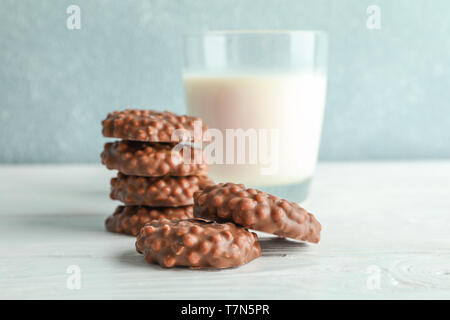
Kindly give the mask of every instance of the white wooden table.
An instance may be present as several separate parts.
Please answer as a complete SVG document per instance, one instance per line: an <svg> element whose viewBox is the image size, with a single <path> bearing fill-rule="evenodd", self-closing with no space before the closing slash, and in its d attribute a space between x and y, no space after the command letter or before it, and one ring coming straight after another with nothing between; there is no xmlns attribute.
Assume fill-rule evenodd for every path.
<svg viewBox="0 0 450 320"><path fill-rule="evenodd" d="M281 240L262 234L263 257L239 268L220 271L195 271L187 269L163 269L156 265L150 265L134 250L134 237L107 233L104 229L104 220L118 203L108 199L109 178L114 174L99 165L53 166L0 166L0 298L89 299L109 298L140 299L298 299L435 298L450 298L450 162L404 162L350 163L320 163L313 184L312 194L305 207L314 212L324 227L320 245L309 245ZM80 289L68 289L66 269L72 265L80 267Z"/></svg>

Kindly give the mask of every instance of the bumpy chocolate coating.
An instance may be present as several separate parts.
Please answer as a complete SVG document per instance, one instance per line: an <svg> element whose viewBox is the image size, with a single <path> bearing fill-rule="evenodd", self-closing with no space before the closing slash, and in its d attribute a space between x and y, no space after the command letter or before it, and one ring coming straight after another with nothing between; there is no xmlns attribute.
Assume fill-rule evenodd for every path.
<svg viewBox="0 0 450 320"><path fill-rule="evenodd" d="M148 143L149 142L129 141L123 140L104 144L104 150L101 154L102 163L109 169L116 169L125 174L137 176L162 176L166 175L175 176L206 175L208 171L209 167L205 160L201 149L191 148L188 149L190 153L189 162L185 164L184 157L184 149L178 151L174 149L174 144Z"/></svg>
<svg viewBox="0 0 450 320"><path fill-rule="evenodd" d="M262 251L256 234L248 231L244 228L231 223L220 224L215 222L198 219L176 221L163 219L161 220L153 220L142 228L137 238L136 249L139 253L143 253L146 260L150 263L157 263L164 267L185 266L193 268L226 268L239 266L261 256Z"/></svg>
<svg viewBox="0 0 450 320"><path fill-rule="evenodd" d="M119 200L127 205L138 205L170 207L192 205L193 203L193 193L209 185L214 183L209 177L205 176L172 177L168 176L160 177L149 177L129 176L119 172L116 178L111 178L111 190L110 197L115 200Z"/></svg>
<svg viewBox="0 0 450 320"><path fill-rule="evenodd" d="M105 224L106 229L111 232L119 233L137 236L141 228L147 223L153 220L161 219L176 220L190 219L193 218L193 206L173 207L157 207L135 206L118 206L113 214L106 219Z"/></svg>
<svg viewBox="0 0 450 320"><path fill-rule="evenodd" d="M221 184L209 186L194 194L194 216L210 220L223 221L231 221L247 228L277 235L281 237L285 237L309 242L318 243L320 239L321 226L314 216L296 203L288 201L255 189L247 189L243 184L223 183L219 183Z"/></svg>
<svg viewBox="0 0 450 320"><path fill-rule="evenodd" d="M167 142L194 141L210 140L207 136L202 136L207 130L206 125L202 124L201 119L197 117L193 117L185 115L180 116L168 111L159 112L152 110L145 110L127 109L122 111L115 111L108 114L106 119L102 121L102 132L105 137L111 137L120 138L126 140L131 140L155 142ZM194 129L194 124L197 120L201 127L196 132Z"/></svg>

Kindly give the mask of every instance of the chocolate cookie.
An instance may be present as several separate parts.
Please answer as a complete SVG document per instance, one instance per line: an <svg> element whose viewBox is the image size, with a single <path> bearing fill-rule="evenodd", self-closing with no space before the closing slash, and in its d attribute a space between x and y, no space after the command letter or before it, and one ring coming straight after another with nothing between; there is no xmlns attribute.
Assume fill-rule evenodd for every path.
<svg viewBox="0 0 450 320"><path fill-rule="evenodd" d="M155 142L166 142L197 141L210 140L204 134L207 128L198 117L193 117L185 115L180 116L168 111L159 112L152 110L134 110L129 109L121 111L116 111L109 113L106 119L102 121L102 132L105 137L113 137L127 140L131 140Z"/></svg>
<svg viewBox="0 0 450 320"><path fill-rule="evenodd" d="M170 207L192 205L193 203L193 193L209 185L214 183L209 177L205 176L172 177L168 176L160 177L147 177L129 176L119 172L116 178L111 178L111 191L110 195L111 199L119 200L128 205L138 205Z"/></svg>
<svg viewBox="0 0 450 320"><path fill-rule="evenodd" d="M224 221L231 221L247 228L274 234L280 236L309 242L318 243L320 239L321 226L314 216L296 203L288 201L255 189L247 189L243 184L222 183L221 184L209 186L200 191L195 193L194 198L195 203L194 210L194 216L211 220Z"/></svg>
<svg viewBox="0 0 450 320"><path fill-rule="evenodd" d="M135 206L118 206L113 214L106 219L105 224L107 230L111 232L119 233L137 236L141 228L147 223L153 220L157 219L180 220L193 218L193 205L188 206L178 207L157 207Z"/></svg>
<svg viewBox="0 0 450 320"><path fill-rule="evenodd" d="M111 143L104 144L104 150L101 154L102 163L109 169L116 169L125 174L139 176L162 176L166 175L175 176L202 175L206 175L208 171L209 167L204 159L202 150L188 147L187 162L185 162L184 155L184 149L177 151L172 144L165 144L123 140Z"/></svg>
<svg viewBox="0 0 450 320"><path fill-rule="evenodd" d="M262 255L262 251L256 234L249 231L232 223L219 224L214 222L197 219L176 221L163 219L161 220L154 220L143 227L138 235L136 243L136 249L139 253L143 253L146 260L150 263L158 263L164 267L185 266L193 268L226 268L240 266Z"/></svg>

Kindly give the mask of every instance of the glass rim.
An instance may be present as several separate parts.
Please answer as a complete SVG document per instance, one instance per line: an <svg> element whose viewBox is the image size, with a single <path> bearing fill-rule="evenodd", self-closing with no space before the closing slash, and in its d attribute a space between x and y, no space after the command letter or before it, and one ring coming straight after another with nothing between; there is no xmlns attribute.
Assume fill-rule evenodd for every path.
<svg viewBox="0 0 450 320"><path fill-rule="evenodd" d="M284 35L307 34L314 34L327 36L329 34L325 31L321 30L310 30L304 29L306 30L297 29L299 30L293 29L275 29L271 30L257 29L252 30L252 29L247 30L243 29L241 30L239 29L235 30L229 29L231 30L214 30L191 32L186 32L182 33L182 37L189 37L214 36L221 35L225 36L240 35L269 35L267 36L274 35Z"/></svg>

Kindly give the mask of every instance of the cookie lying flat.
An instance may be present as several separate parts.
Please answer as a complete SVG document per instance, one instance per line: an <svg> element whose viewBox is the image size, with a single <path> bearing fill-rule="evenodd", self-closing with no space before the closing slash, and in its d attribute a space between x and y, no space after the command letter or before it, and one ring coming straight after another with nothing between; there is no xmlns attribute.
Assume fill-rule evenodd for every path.
<svg viewBox="0 0 450 320"><path fill-rule="evenodd" d="M180 220L193 218L193 206L175 207L156 207L134 206L118 206L113 214L106 219L105 224L107 230L111 232L119 233L137 236L141 228L147 223L153 220L157 219Z"/></svg>
<svg viewBox="0 0 450 320"><path fill-rule="evenodd" d="M318 243L320 239L321 226L314 216L296 203L288 201L255 189L247 189L243 184L222 183L217 185L209 186L203 190L195 193L194 198L195 203L193 216L211 220L224 221L231 221L247 228L274 234L280 236L309 242Z"/></svg>
<svg viewBox="0 0 450 320"><path fill-rule="evenodd" d="M146 260L150 263L158 263L164 267L184 266L194 268L226 268L239 266L261 256L262 251L256 234L249 231L232 223L219 224L214 222L198 219L174 221L164 219L162 220L154 220L143 227L138 235L136 243L136 249L139 253L143 253Z"/></svg>
<svg viewBox="0 0 450 320"><path fill-rule="evenodd" d="M173 177L168 176L160 177L147 177L129 176L119 172L116 178L111 178L111 191L110 195L111 199L118 200L128 205L142 205L158 207L171 207L193 205L193 193L209 185L214 183L209 177L205 176Z"/></svg>
<svg viewBox="0 0 450 320"><path fill-rule="evenodd" d="M204 159L202 150L193 148L187 149L190 155L185 164L183 149L177 151L172 144L160 144L135 141L125 141L127 140L104 144L104 150L101 154L102 163L109 169L116 169L125 174L139 176L162 176L166 175L175 176L206 175L208 171L209 167Z"/></svg>
<svg viewBox="0 0 450 320"><path fill-rule="evenodd" d="M121 111L116 111L108 114L106 119L102 121L102 132L105 137L112 137L127 140L131 140L157 142L203 141L203 134L207 131L207 127L203 125L201 119L197 117L193 117L184 115L180 116L168 111L159 112L152 110L137 110L128 109ZM194 130L195 124L198 124L198 129Z"/></svg>

